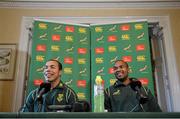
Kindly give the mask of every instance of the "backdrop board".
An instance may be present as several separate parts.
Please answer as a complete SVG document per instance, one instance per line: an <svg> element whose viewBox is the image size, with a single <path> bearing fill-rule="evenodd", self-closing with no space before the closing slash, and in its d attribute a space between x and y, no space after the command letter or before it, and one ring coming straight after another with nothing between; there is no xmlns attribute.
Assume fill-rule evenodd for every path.
<svg viewBox="0 0 180 119"><path fill-rule="evenodd" d="M46 61L50 59L55 59L59 60L62 64L63 66L62 81L73 89L74 89L80 99L90 100L90 45L90 34L89 27L86 25L72 24L61 23L49 21L35 20L34 22L32 44L32 56L31 60L28 87L28 92L36 88L40 85L40 83L44 82L43 69L44 66Z"/></svg>
<svg viewBox="0 0 180 119"><path fill-rule="evenodd" d="M148 33L148 26L147 21L141 20L143 21L135 21L122 23L102 24L97 24L91 25L91 59L91 78L92 82L91 89L93 89L93 87L95 83L95 79L97 75L101 75L102 79L103 79L105 88L106 88L111 85L113 85L116 80L114 75L113 72L114 72L112 66L113 68L114 63L117 59L121 59L125 61L129 64L130 71L129 75L130 77L134 77L138 79L143 83L141 84L148 86L151 90L154 95L154 87L152 73L151 63L149 38ZM94 90L92 90L92 96L94 95ZM92 104L94 104L93 96L92 99Z"/></svg>
<svg viewBox="0 0 180 119"><path fill-rule="evenodd" d="M42 20L35 20L33 30L32 54L30 68L28 84L28 93L32 90L38 87L40 83L44 82L43 71L43 67L46 61L50 59L56 59L60 61L63 65L63 73L61 78L63 82L70 86L77 94L79 99L88 100L92 105L92 110L94 106L94 89L95 79L97 75L101 75L106 89L109 85L113 85L116 80L113 73L113 68L114 63L117 59L121 59L125 61L129 64L130 72L129 76L137 78L143 83L141 84L148 86L154 95L154 85L153 81L152 72L150 52L150 47L148 31L148 24L146 20L131 21L107 24L92 24L88 25L80 24L73 24L67 23Z"/></svg>

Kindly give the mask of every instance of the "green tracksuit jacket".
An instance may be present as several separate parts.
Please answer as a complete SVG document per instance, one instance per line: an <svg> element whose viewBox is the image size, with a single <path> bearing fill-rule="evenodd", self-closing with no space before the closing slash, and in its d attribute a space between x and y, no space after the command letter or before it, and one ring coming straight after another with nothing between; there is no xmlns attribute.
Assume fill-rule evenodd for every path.
<svg viewBox="0 0 180 119"><path fill-rule="evenodd" d="M105 95L105 100L104 105L105 103L105 109L107 109L109 113L110 112L161 112L161 110L158 104L152 94L150 90L142 86L140 89L141 93L146 96L147 96L148 100L143 104L140 104L139 97L137 94L137 92L133 90L131 86L129 85L126 86L119 81L116 81L115 84L106 89L104 93Z"/></svg>
<svg viewBox="0 0 180 119"><path fill-rule="evenodd" d="M42 100L42 102L38 101L37 98L39 88L36 89L29 93L29 95L28 95L25 103L22 109L21 108L21 112L42 112L57 111L55 110L51 110L47 107L50 105L73 105L77 100L77 96L73 90L69 87L61 82L60 82L58 86L51 90L47 93L43 95Z"/></svg>

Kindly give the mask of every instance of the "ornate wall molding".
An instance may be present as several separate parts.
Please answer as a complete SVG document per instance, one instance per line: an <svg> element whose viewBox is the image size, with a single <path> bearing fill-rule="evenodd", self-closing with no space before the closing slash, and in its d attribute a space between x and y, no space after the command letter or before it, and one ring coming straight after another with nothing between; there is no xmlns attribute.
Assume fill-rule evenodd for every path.
<svg viewBox="0 0 180 119"><path fill-rule="evenodd" d="M85 1L79 0L51 0L36 0L38 1L32 0L25 0L27 1L22 0L18 0L14 1L10 0L8 1L0 2L0 8L33 8L52 9L58 9L77 8L116 8L167 8L180 8L180 1L178 0L139 0L125 0L127 1L119 0L89 0Z"/></svg>

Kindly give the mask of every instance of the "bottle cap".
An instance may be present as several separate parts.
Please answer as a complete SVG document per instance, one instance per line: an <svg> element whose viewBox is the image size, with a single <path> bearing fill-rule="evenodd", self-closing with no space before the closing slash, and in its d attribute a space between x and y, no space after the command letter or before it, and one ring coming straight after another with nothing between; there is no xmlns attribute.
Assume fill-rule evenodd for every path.
<svg viewBox="0 0 180 119"><path fill-rule="evenodd" d="M95 83L96 81L97 86L98 85L102 84L102 80L103 81L100 75L97 75L96 78Z"/></svg>

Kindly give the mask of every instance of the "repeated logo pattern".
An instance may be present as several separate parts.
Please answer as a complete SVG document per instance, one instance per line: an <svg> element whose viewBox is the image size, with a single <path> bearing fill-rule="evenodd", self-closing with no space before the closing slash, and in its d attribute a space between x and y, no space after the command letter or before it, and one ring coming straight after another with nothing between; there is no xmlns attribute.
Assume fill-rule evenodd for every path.
<svg viewBox="0 0 180 119"><path fill-rule="evenodd" d="M129 68L130 68L129 72L130 77L135 77L139 79L142 83L143 85L147 85L152 91L153 93L154 89L151 66L150 51L149 44L148 29L148 25L146 21L140 22L120 23L115 24L99 25L95 25L91 26L91 50L92 48L91 57L91 74L92 86L95 82L95 79L97 75L101 75L105 83L105 88L109 86L109 85L113 85L116 80L114 76L114 72L112 67L114 63L117 59L121 59L125 61L129 64ZM92 104L94 104L93 97L92 99ZM92 96L94 94L93 90L92 92ZM118 91L117 94L119 93Z"/></svg>
<svg viewBox="0 0 180 119"><path fill-rule="evenodd" d="M43 82L44 82L43 69L44 66L46 61L50 59L56 59L60 61L63 65L63 73L61 78L63 82L75 90L81 100L82 99L90 100L90 84L87 84L87 82L90 82L90 67L90 44L90 34L89 27L82 25L73 25L57 23L39 21L35 21L34 24L33 38L32 51L32 57L30 70L29 91L30 91L38 86ZM60 102L62 96L59 96L58 99Z"/></svg>
<svg viewBox="0 0 180 119"><path fill-rule="evenodd" d="M112 66L117 59L121 59L128 62L130 70L130 76L138 78L143 84L148 86L153 91L153 81L151 67L150 50L149 45L148 30L147 21L125 23L121 23L102 25L92 25L88 26L80 25L75 25L56 23L39 21L35 21L34 24L33 38L32 53L31 65L30 70L29 91L33 89L37 86L44 81L43 72L43 67L45 63L48 59L56 59L60 61L63 65L63 71L62 78L63 82L64 82L75 90L79 98L88 100L92 99L93 104L93 97L91 98L94 92L89 90L94 88L93 87L96 75L101 75L104 81L106 87L113 85L116 80L113 73L114 73ZM92 94L89 93L92 92Z"/></svg>

